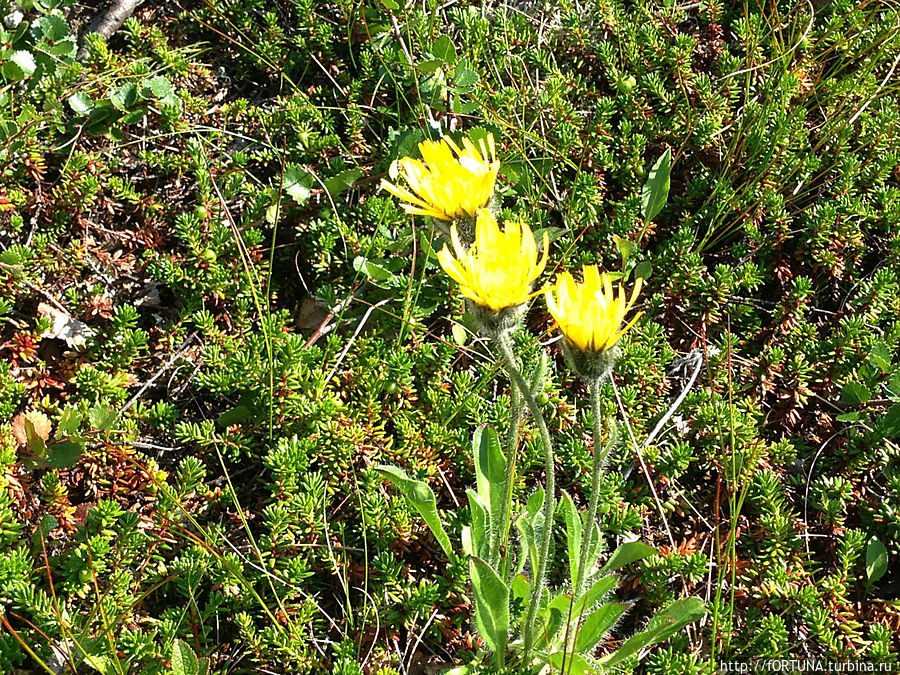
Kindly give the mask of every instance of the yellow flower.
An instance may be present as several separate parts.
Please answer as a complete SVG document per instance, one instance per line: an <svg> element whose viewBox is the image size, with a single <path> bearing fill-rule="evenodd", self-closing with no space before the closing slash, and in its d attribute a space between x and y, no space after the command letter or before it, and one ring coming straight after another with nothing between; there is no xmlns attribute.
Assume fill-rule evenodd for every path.
<svg viewBox="0 0 900 675"><path fill-rule="evenodd" d="M559 325L562 332L569 342L583 352L604 352L612 348L624 333L633 326L642 313L638 313L628 324L622 327L625 316L634 304L642 286L642 278L637 278L630 299L626 302L625 292L620 283L618 296L614 293L611 276L606 273L600 273L594 264L583 269L584 282L574 282L570 273L564 272L559 275L556 286L546 291L545 296L549 311Z"/></svg>
<svg viewBox="0 0 900 675"><path fill-rule="evenodd" d="M549 240L546 231L543 238L543 255L539 262L535 239L529 226L523 222L506 221L502 233L494 216L488 210L479 210L477 214L474 244L466 250L461 244L455 223L451 228L451 235L455 256L446 245L438 254L438 260L442 267L460 286L461 293L479 305L495 312L525 303L531 296L531 284L545 269L548 254Z"/></svg>
<svg viewBox="0 0 900 675"><path fill-rule="evenodd" d="M448 135L438 141L428 140L418 144L423 160L408 158L400 159L400 172L410 189L400 187L385 180L381 180L381 187L408 203L402 205L405 210L412 214L428 216L443 220L452 220L464 214L474 218L478 210L487 206L492 197L500 164L495 157L494 137L489 133L485 139L480 140L477 149L470 139L464 137L462 150Z"/></svg>

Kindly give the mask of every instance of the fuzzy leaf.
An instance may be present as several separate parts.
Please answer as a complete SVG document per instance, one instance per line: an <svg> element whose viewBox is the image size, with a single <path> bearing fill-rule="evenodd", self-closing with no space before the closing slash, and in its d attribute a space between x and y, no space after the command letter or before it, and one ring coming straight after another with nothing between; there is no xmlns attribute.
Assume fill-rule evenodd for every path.
<svg viewBox="0 0 900 675"><path fill-rule="evenodd" d="M578 567L580 560L582 541L582 526L581 517L571 497L568 493L562 492L562 499L563 513L566 525L566 536L569 560L570 572L573 587L576 582L578 574Z"/></svg>
<svg viewBox="0 0 900 675"><path fill-rule="evenodd" d="M616 570L630 563L658 553L656 549L648 545L638 541L624 543L618 547L603 566L600 571L601 574Z"/></svg>
<svg viewBox="0 0 900 675"><path fill-rule="evenodd" d="M509 589L492 568L480 558L472 557L470 561L470 573L474 589L476 621L481 635L490 649L496 654L502 654L506 651L509 629Z"/></svg>
<svg viewBox="0 0 900 675"><path fill-rule="evenodd" d="M549 660L552 666L561 671L564 665L566 675L593 675L598 671L581 655L576 653L574 654L563 651L555 651L549 655Z"/></svg>
<svg viewBox="0 0 900 675"><path fill-rule="evenodd" d="M473 433L473 450L478 494L481 499L489 508L490 521L489 526L492 531L503 526L498 522L504 496L503 487L505 480L506 460L504 456L495 430L488 426L481 426Z"/></svg>
<svg viewBox="0 0 900 675"><path fill-rule="evenodd" d="M589 653L613 626L629 606L625 603L609 603L594 611L585 618L576 638L576 652Z"/></svg>
<svg viewBox="0 0 900 675"><path fill-rule="evenodd" d="M412 479L400 468L387 465L381 465L375 468L385 478L395 485L409 502L419 513L435 537L438 543L449 558L454 559L456 556L452 549L449 538L444 529L437 510L435 496L430 487L423 481Z"/></svg>
<svg viewBox="0 0 900 675"><path fill-rule="evenodd" d="M606 669L610 669L645 647L658 643L669 638L683 627L699 619L705 615L706 611L703 601L698 598L691 597L677 600L664 610L652 618L647 629L631 637L614 652L604 657L600 661Z"/></svg>
<svg viewBox="0 0 900 675"><path fill-rule="evenodd" d="M189 645L181 640L175 640L172 646L171 655L170 659L171 663L172 675L199 675L200 669L200 665L197 657Z"/></svg>
<svg viewBox="0 0 900 675"><path fill-rule="evenodd" d="M489 520L487 506L482 500L479 495L470 489L466 491L469 502L471 517L471 536L472 550L471 554L481 558L488 552L489 540L488 534Z"/></svg>

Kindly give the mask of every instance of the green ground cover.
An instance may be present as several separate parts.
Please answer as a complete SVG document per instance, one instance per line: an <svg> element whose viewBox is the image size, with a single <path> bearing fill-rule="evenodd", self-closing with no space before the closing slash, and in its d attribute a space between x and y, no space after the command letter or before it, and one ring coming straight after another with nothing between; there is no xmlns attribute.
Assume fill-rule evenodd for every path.
<svg viewBox="0 0 900 675"><path fill-rule="evenodd" d="M465 490L476 483L471 438L482 423L504 430L512 398L496 347L478 335L454 285L435 260L443 241L427 218L410 217L379 184L428 137L494 134L501 163L498 198L504 217L524 220L553 243L543 282L588 263L619 270L624 247L646 275L638 323L623 339L614 383L599 392L604 416L628 421L632 434L614 450L601 486L600 528L609 547L637 538L658 552L622 568L614 597L630 607L593 655L610 654L672 603L693 596L705 601L705 618L619 665L626 672L711 674L724 659L775 657L861 658L897 665L900 614L900 7L882 2L746 2L426 3L402 6L395 0L222 0L146 3L108 41L88 35L82 59L77 34L98 9L63 0L0 2L0 673L434 673L467 663L473 672L496 673L477 630L467 562L447 554L417 512L375 467L391 464L431 486L452 543L472 521ZM556 483L583 511L590 486L592 416L587 389L565 366L546 307L536 300L513 344L529 378L550 350L548 376L538 401L556 444ZM543 455L533 416L525 416L513 495L522 504L544 480ZM651 220L642 209L642 191L654 164L667 150L672 160L668 200ZM558 510L549 585L566 588L565 514ZM697 371L677 412L644 443Z"/></svg>

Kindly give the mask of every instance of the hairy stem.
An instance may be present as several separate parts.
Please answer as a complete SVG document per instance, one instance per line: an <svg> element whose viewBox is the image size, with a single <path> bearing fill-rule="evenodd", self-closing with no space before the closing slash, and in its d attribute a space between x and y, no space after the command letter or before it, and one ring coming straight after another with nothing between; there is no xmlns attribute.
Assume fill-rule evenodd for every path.
<svg viewBox="0 0 900 675"><path fill-rule="evenodd" d="M546 477L543 508L544 524L538 559L538 569L534 571L531 596L523 630L524 640L523 662L527 665L534 642L534 622L542 593L553 529L555 480L554 457L550 434L531 389L524 379L518 367L508 334L502 333L495 338L500 349L504 364L511 380L518 388L538 426L544 451Z"/></svg>
<svg viewBox="0 0 900 675"><path fill-rule="evenodd" d="M503 489L503 497L498 527L492 528L491 557L491 565L497 570L501 556L501 548L508 552L504 557L501 578L506 578L509 567L508 542L510 527L509 518L512 496L512 491L515 471L516 455L518 444L518 431L521 421L521 399L518 388L515 383L511 381L510 388L511 403L510 412L510 424L507 436L506 464L505 479Z"/></svg>
<svg viewBox="0 0 900 675"><path fill-rule="evenodd" d="M602 416L600 390L604 377L596 377L589 382L590 396L593 418L593 451L592 482L587 515L584 522L582 539L577 576L574 587L573 601L577 601L581 594L588 575L587 567L590 562L588 556L592 545L599 499L600 485L603 474L603 467L612 448L612 441L604 448L602 444Z"/></svg>

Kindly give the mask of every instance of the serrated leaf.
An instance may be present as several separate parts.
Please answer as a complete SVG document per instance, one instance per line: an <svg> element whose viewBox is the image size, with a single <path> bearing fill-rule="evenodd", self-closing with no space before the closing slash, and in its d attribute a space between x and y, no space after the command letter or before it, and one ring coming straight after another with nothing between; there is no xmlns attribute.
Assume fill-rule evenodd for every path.
<svg viewBox="0 0 900 675"><path fill-rule="evenodd" d="M889 372L892 368L892 354L890 348L882 342L875 343L870 352L868 359L871 364L878 368L884 373Z"/></svg>
<svg viewBox="0 0 900 675"><path fill-rule="evenodd" d="M453 81L456 88L462 91L468 91L476 84L479 78L476 72L467 68L457 68L454 73Z"/></svg>
<svg viewBox="0 0 900 675"><path fill-rule="evenodd" d="M894 438L900 438L900 404L894 404L885 414L878 423L878 431L882 434Z"/></svg>
<svg viewBox="0 0 900 675"><path fill-rule="evenodd" d="M480 558L472 557L470 561L470 573L474 589L476 622L481 635L492 652L496 654L505 654L509 631L509 589L492 568Z"/></svg>
<svg viewBox="0 0 900 675"><path fill-rule="evenodd" d="M645 222L649 222L655 218L665 205L670 187L671 151L667 149L658 159L650 170L647 181L643 187L641 197L641 212Z"/></svg>
<svg viewBox="0 0 900 675"><path fill-rule="evenodd" d="M78 442L70 442L66 441L52 444L48 446L47 451L46 460L51 467L58 469L70 468L76 465L84 449L84 443Z"/></svg>
<svg viewBox="0 0 900 675"><path fill-rule="evenodd" d="M456 49L448 35L442 35L432 44L431 52L434 57L450 64L454 64L457 57Z"/></svg>
<svg viewBox="0 0 900 675"><path fill-rule="evenodd" d="M33 56L30 52L22 50L15 51L10 57L9 61L14 64L20 69L24 76L29 76L33 74L37 67Z"/></svg>
<svg viewBox="0 0 900 675"><path fill-rule="evenodd" d="M137 87L135 83L129 82L114 88L109 95L110 103L117 109L124 112L136 103L137 99Z"/></svg>
<svg viewBox="0 0 900 675"><path fill-rule="evenodd" d="M867 586L871 587L872 584L883 576L887 570L889 559L888 552L885 545L874 535L869 538L866 548L866 566Z"/></svg>
<svg viewBox="0 0 900 675"><path fill-rule="evenodd" d="M355 270L364 274L374 282L387 282L392 281L396 278L391 272L380 265L368 260L362 256L357 256L354 260L352 264Z"/></svg>
<svg viewBox="0 0 900 675"><path fill-rule="evenodd" d="M427 74L431 74L444 65L444 60L439 58L434 58L430 59L426 59L417 64L416 68L421 72Z"/></svg>
<svg viewBox="0 0 900 675"><path fill-rule="evenodd" d="M33 36L37 39L49 42L55 42L67 37L70 35L69 26L63 17L56 14L47 14L33 22L31 31Z"/></svg>
<svg viewBox="0 0 900 675"><path fill-rule="evenodd" d="M145 88L155 99L165 99L173 94L172 86L168 79L164 76L157 76L143 82Z"/></svg>
<svg viewBox="0 0 900 675"><path fill-rule="evenodd" d="M856 405L864 403L871 399L871 393L867 387L863 384L855 381L849 381L843 387L841 393L841 397L844 403L851 405Z"/></svg>
<svg viewBox="0 0 900 675"><path fill-rule="evenodd" d="M324 180L324 185L331 196L334 196L352 187L363 175L362 169L357 168L352 168L341 172L336 176Z"/></svg>
<svg viewBox="0 0 900 675"><path fill-rule="evenodd" d="M104 431L110 428L115 422L118 414L108 406L102 404L98 404L89 409L88 418L93 429L100 431Z"/></svg>
<svg viewBox="0 0 900 675"><path fill-rule="evenodd" d="M176 639L173 644L170 656L172 675L199 675L199 662L197 657L189 645L181 640Z"/></svg>
<svg viewBox="0 0 900 675"><path fill-rule="evenodd" d="M76 114L83 115L88 115L93 110L94 106L93 102L89 96L83 92L77 91L68 97L67 101L69 105Z"/></svg>
<svg viewBox="0 0 900 675"><path fill-rule="evenodd" d="M422 517L446 555L452 560L456 557L438 514L434 493L428 485L423 481L412 479L401 469L388 465L380 465L374 469L396 486L408 501Z"/></svg>
<svg viewBox="0 0 900 675"><path fill-rule="evenodd" d="M303 169L297 166L288 166L285 170L283 181L283 188L285 192L291 196L298 205L302 206L306 204L311 194L311 187L314 183L314 179L312 175Z"/></svg>

